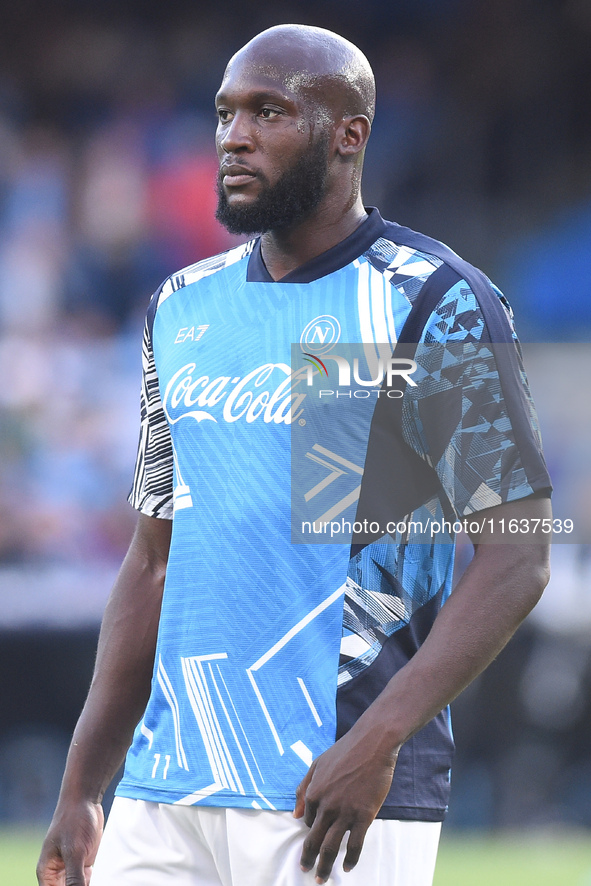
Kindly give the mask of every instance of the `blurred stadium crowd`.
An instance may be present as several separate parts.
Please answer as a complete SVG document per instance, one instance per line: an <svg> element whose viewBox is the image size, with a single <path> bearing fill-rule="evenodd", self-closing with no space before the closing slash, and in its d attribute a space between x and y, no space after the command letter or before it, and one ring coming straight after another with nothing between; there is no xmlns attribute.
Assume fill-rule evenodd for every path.
<svg viewBox="0 0 591 886"><path fill-rule="evenodd" d="M215 221L214 95L229 55L260 29L284 21L301 21L335 29L362 47L376 70L379 108L367 160L364 194L385 216L443 240L498 281L515 307L522 337L540 341L590 341L591 309L591 3L586 0L370 0L262 1L255 4L141 0L23 0L2 10L0 34L0 610L0 629L97 625L113 572L126 548L136 518L124 499L131 480L139 414L140 330L149 295L170 272L236 243ZM500 692L517 706L509 715L523 726L511 752L533 761L527 741L538 747L541 767L560 734L591 736L588 690L591 651L576 617L557 620L542 613L513 648L524 653L506 679L514 681L513 695L493 674L482 679L489 701ZM474 758L459 766L464 811L476 797L482 824L510 822L516 813L511 790L494 805L494 760L501 757L494 728L484 734L467 702L466 734L473 739ZM582 798L581 782L590 788L583 802L561 800L549 818L570 820L562 808L577 809L577 822L591 825L591 755L580 736L561 762ZM565 587L573 586L570 613L581 612L581 591L590 575L586 548L573 547L558 569ZM558 701L570 686L571 706L544 717L542 673L548 673ZM0 819L41 814L39 804L8 806L0 763ZM535 796L520 817L535 819L544 797ZM0 732L1 744L22 721L17 715ZM550 447L560 473L559 438ZM548 639L550 658L538 653Z"/></svg>

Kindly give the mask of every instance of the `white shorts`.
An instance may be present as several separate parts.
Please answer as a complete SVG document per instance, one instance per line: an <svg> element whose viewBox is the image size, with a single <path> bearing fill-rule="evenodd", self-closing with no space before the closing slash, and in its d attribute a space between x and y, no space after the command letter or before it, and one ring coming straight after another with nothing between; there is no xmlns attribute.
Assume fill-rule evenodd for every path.
<svg viewBox="0 0 591 886"><path fill-rule="evenodd" d="M92 874L91 886L314 886L315 872L302 873L299 863L303 840L308 830L303 821L294 819L290 812L229 808L167 805L118 797L114 801ZM441 823L375 820L368 830L359 862L352 872L343 873L344 842L328 882L333 886L432 886Z"/></svg>

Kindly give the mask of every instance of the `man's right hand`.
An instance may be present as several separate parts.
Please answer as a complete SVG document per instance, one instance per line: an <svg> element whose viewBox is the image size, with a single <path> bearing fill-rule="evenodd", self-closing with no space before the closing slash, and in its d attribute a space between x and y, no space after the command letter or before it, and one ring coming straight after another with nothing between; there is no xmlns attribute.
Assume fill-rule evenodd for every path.
<svg viewBox="0 0 591 886"><path fill-rule="evenodd" d="M141 514L130 547L107 604L99 639L95 671L86 704L76 727L68 755L58 806L43 846L37 872L40 886L87 886L102 834L104 818L100 800L120 766L131 741L135 727L143 715L149 697L163 590L171 533L171 521L149 517Z"/></svg>
<svg viewBox="0 0 591 886"><path fill-rule="evenodd" d="M98 803L86 802L71 807L63 811L57 810L44 842L37 867L37 878L40 886L88 886L103 830L104 818L102 806Z"/></svg>

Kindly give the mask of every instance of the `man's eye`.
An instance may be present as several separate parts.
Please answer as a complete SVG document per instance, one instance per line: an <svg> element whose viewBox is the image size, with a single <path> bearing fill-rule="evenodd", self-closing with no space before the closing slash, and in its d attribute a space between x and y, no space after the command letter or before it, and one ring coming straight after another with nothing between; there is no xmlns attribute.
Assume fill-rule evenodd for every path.
<svg viewBox="0 0 591 886"><path fill-rule="evenodd" d="M217 111L218 118L220 122L224 123L228 121L230 117L230 113L228 110L220 108Z"/></svg>
<svg viewBox="0 0 591 886"><path fill-rule="evenodd" d="M263 108L260 112L261 116L266 119L270 119L274 117L279 116L279 111L271 108Z"/></svg>

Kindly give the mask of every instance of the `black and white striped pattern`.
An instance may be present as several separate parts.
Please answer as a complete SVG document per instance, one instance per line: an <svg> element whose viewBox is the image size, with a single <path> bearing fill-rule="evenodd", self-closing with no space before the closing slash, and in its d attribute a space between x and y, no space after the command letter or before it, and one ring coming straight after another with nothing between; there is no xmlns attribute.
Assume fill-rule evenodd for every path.
<svg viewBox="0 0 591 886"><path fill-rule="evenodd" d="M145 515L172 520L173 510L173 450L169 427L162 405L148 319L145 324L142 348L142 365L143 369L140 405L140 438L132 488L128 497L129 503Z"/></svg>

